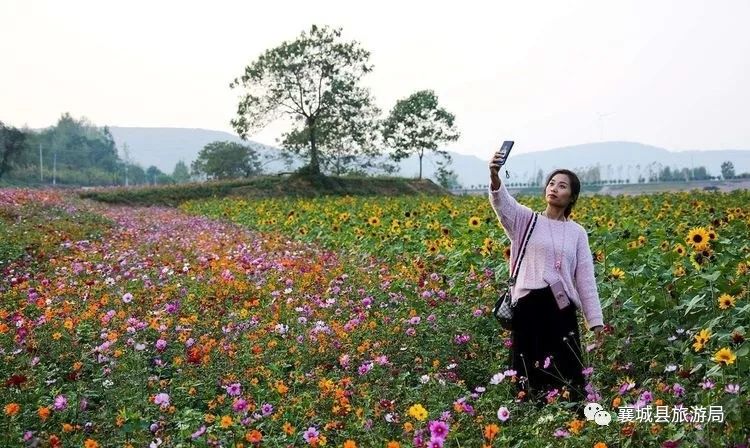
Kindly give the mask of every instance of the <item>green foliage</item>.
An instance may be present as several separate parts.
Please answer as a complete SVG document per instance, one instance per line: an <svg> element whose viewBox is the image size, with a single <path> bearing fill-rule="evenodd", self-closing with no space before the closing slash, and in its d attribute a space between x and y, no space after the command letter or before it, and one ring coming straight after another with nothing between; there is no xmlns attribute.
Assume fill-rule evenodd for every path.
<svg viewBox="0 0 750 448"><path fill-rule="evenodd" d="M731 161L726 161L721 164L721 168L722 178L727 179L731 179L735 177L735 172L733 164Z"/></svg>
<svg viewBox="0 0 750 448"><path fill-rule="evenodd" d="M126 166L128 170L129 184L145 183L146 177L142 170L128 161L124 161L119 158L114 140L108 128L96 127L84 118L75 119L68 112L61 116L56 125L38 132L25 129L17 131L23 135L23 143L9 160L3 181L7 184L28 186L54 183L59 186L72 185L105 185L124 184Z"/></svg>
<svg viewBox="0 0 750 448"><path fill-rule="evenodd" d="M181 160L176 163L172 176L172 177L175 182L179 184L187 182L190 180L190 174L186 164Z"/></svg>
<svg viewBox="0 0 750 448"><path fill-rule="evenodd" d="M398 101L390 113L384 124L384 139L387 145L395 150L391 156L396 162L413 154L418 155L420 170L418 178L422 178L422 161L425 151L432 151L439 155L448 156L447 152L437 149L440 144L459 139L459 134L454 124L455 119L454 115L438 105L438 97L430 90L424 90L415 93L404 99Z"/></svg>
<svg viewBox="0 0 750 448"><path fill-rule="evenodd" d="M258 153L253 148L234 142L226 142L216 141L206 145L200 152L197 158L192 164L193 172L197 175L202 175L206 176L210 179L227 179L243 177L249 177L260 174L260 165Z"/></svg>
<svg viewBox="0 0 750 448"><path fill-rule="evenodd" d="M245 68L245 73L229 85L233 88L240 87L246 92L238 105L237 116L230 122L243 139L282 115L292 118L297 125L284 136L285 147L308 158L312 174L320 173L321 158L330 165L329 160L338 160L341 164L343 155L356 154L370 154L374 149L368 143L366 136L372 133L372 119L378 112L373 104L369 91L358 85L361 77L373 69L368 62L370 54L355 41L347 42L341 40L341 29L314 26L307 32L303 32L296 38L264 52L260 57Z"/></svg>
<svg viewBox="0 0 750 448"><path fill-rule="evenodd" d="M0 177L11 168L11 163L18 158L24 147L26 137L24 133L15 128L7 126L0 120Z"/></svg>

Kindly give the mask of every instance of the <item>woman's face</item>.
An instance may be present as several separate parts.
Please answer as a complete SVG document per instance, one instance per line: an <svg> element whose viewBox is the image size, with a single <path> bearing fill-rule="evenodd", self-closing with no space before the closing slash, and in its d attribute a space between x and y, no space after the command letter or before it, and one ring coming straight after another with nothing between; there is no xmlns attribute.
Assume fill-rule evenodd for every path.
<svg viewBox="0 0 750 448"><path fill-rule="evenodd" d="M572 193L571 189L569 176L562 173L558 173L551 178L545 189L545 197L546 201L549 205L553 205L560 208L565 208L570 202Z"/></svg>

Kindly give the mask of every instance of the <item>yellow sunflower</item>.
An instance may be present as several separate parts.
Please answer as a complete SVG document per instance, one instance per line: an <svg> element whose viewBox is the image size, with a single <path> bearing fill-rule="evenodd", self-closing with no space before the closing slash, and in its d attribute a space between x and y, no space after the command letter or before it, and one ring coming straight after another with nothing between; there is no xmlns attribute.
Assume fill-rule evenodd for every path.
<svg viewBox="0 0 750 448"><path fill-rule="evenodd" d="M431 241L427 241L426 244L428 253L432 254L436 254L438 252L439 248L438 244L436 244L436 242Z"/></svg>
<svg viewBox="0 0 750 448"><path fill-rule="evenodd" d="M683 245L678 243L679 244L676 244L673 250L678 254L678 255L683 256L686 254L686 250L684 246Z"/></svg>
<svg viewBox="0 0 750 448"><path fill-rule="evenodd" d="M475 216L473 216L468 220L468 224L470 228L479 228L481 225L481 219Z"/></svg>
<svg viewBox="0 0 750 448"><path fill-rule="evenodd" d="M686 272L685 271L684 267L680 265L679 265L675 267L673 271L674 276L679 277L680 277L684 276Z"/></svg>
<svg viewBox="0 0 750 448"><path fill-rule="evenodd" d="M695 340L693 344L693 349L697 352L703 349L705 345L711 337L711 332L707 329L702 329L699 333L694 336Z"/></svg>
<svg viewBox="0 0 750 448"><path fill-rule="evenodd" d="M719 308L724 310L735 306L736 298L731 295L724 293L718 298L718 302Z"/></svg>
<svg viewBox="0 0 750 448"><path fill-rule="evenodd" d="M380 226L380 220L377 216L373 216L368 219L368 224L373 227L377 227Z"/></svg>
<svg viewBox="0 0 750 448"><path fill-rule="evenodd" d="M687 244L691 246L695 251L701 251L708 248L709 240L709 235L707 230L703 227L698 227L690 230L686 239Z"/></svg>
<svg viewBox="0 0 750 448"><path fill-rule="evenodd" d="M722 348L715 353L713 360L717 363L725 365L730 365L734 363L736 359L736 355L729 348L725 347L726 348Z"/></svg>
<svg viewBox="0 0 750 448"><path fill-rule="evenodd" d="M617 267L613 267L610 272L610 277L614 279L620 279L624 278L625 274L625 272L621 269Z"/></svg>
<svg viewBox="0 0 750 448"><path fill-rule="evenodd" d="M695 268L695 269L700 271L704 266L708 264L709 260L701 251L697 253L692 253L690 257L690 262Z"/></svg>
<svg viewBox="0 0 750 448"><path fill-rule="evenodd" d="M718 238L718 236L715 230L711 227L710 227L708 231L708 234L709 240L714 241Z"/></svg>

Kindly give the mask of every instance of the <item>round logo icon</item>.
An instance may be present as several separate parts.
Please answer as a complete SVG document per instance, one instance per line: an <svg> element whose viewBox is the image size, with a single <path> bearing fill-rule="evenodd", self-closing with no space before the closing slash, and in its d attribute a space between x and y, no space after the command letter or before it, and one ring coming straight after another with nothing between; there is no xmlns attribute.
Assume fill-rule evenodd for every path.
<svg viewBox="0 0 750 448"><path fill-rule="evenodd" d="M600 404L596 403L589 403L585 406L584 410L584 414L588 421L589 420L594 420L598 412L603 410L603 408Z"/></svg>
<svg viewBox="0 0 750 448"><path fill-rule="evenodd" d="M612 418L610 413L603 410L596 412L594 420L598 425L603 426L609 425L610 421L611 423Z"/></svg>

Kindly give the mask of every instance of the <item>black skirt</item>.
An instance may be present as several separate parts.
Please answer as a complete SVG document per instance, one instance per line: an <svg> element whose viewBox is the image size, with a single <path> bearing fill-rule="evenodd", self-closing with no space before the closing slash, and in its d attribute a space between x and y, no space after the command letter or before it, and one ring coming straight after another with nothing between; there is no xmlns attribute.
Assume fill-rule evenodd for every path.
<svg viewBox="0 0 750 448"><path fill-rule="evenodd" d="M526 392L520 395L523 401L534 400L541 404L545 403L547 394L556 388L559 394L558 399L568 392L570 401L581 402L585 399L583 369L579 329L577 319L577 309L573 303L560 310L549 286L542 289L533 290L518 300L513 312L512 325L512 367L518 374L517 390Z"/></svg>

